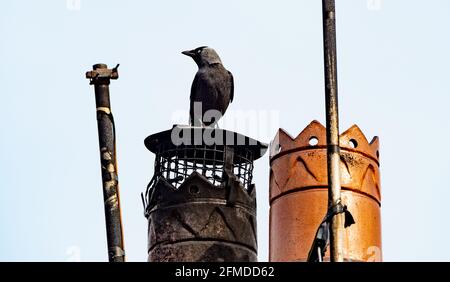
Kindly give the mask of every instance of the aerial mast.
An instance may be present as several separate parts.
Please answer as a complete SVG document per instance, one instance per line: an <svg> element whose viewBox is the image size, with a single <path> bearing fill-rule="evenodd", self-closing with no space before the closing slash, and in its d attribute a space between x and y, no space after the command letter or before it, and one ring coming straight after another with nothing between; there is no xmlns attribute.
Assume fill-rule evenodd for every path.
<svg viewBox="0 0 450 282"><path fill-rule="evenodd" d="M329 211L341 204L340 166L339 128L338 107L337 61L335 0L322 0L323 26L324 58L325 82L326 114L327 161L328 183L328 209ZM330 258L332 262L343 262L343 230L344 226L342 216L342 214L336 214L331 218L330 235Z"/></svg>

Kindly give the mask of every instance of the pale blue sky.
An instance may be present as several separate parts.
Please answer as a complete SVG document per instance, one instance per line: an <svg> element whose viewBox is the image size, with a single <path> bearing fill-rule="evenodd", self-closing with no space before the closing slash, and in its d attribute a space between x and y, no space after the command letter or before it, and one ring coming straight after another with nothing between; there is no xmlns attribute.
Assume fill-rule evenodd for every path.
<svg viewBox="0 0 450 282"><path fill-rule="evenodd" d="M120 79L111 84L112 105L116 120L120 186L127 255L130 261L146 261L147 233L140 196L153 172L153 155L144 148L143 140L147 135L170 128L174 111L187 110L190 85L196 69L195 64L179 52L206 44L215 48L234 75L236 84L235 101L229 110L280 111L280 126L296 136L312 119L324 120L321 0L264 1L260 0L209 1L189 0L143 1L81 0L80 9L61 0L34 1L30 0L1 0L0 8L0 261L64 261L73 258L73 249L85 261L103 261L107 260L93 89L83 75L95 63L120 64ZM450 137L448 120L450 59L450 0L381 0L381 6L366 0L337 0L338 50L341 132L356 122L370 139L375 135L380 136L381 150L383 249L385 261L450 261L450 246L444 240L450 237L448 218L450 155L446 142ZM258 197L258 227L260 260L267 260L268 244L268 155L256 163L255 175ZM273 128L263 141L268 142L276 134ZM237 126L240 132L250 134L250 129Z"/></svg>

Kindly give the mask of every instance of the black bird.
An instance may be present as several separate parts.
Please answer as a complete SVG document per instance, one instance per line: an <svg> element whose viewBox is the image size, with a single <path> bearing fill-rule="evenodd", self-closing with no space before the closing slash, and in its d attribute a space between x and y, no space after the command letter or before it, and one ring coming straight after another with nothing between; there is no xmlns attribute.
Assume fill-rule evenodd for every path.
<svg viewBox="0 0 450 282"><path fill-rule="evenodd" d="M190 98L190 125L199 125L214 126L225 112L230 103L233 101L234 91L234 83L232 73L225 69L218 55L215 50L206 46L202 46L193 50L183 51L182 54L192 57L198 66L198 70L192 84ZM216 110L222 115L217 117L207 121L205 121L203 117L208 110ZM198 111L194 111L194 102L201 102L202 108L201 113ZM210 118L208 114L206 119Z"/></svg>

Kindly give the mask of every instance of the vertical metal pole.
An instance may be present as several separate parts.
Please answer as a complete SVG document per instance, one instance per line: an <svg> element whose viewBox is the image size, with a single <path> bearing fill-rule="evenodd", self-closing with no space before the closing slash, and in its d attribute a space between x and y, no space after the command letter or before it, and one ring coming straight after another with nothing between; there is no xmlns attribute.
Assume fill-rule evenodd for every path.
<svg viewBox="0 0 450 282"><path fill-rule="evenodd" d="M94 85L97 115L97 120L99 136L99 142L101 165L102 178L104 202L106 225L108 250L108 257L110 262L124 262L125 258L121 214L119 195L118 176L116 154L114 121L111 114L109 88L110 80L118 78L117 67L113 69L108 69L106 64L97 64L93 66L93 71L86 72L86 78L90 79L90 84Z"/></svg>
<svg viewBox="0 0 450 282"><path fill-rule="evenodd" d="M324 55L325 75L326 116L327 140L327 155L328 187L328 208L340 203L341 199L340 174L340 157L338 117L338 96L337 73L336 36L336 27L335 0L322 0L323 22ZM332 262L343 262L343 223L342 214L338 214L333 217L331 222L330 241L330 257Z"/></svg>

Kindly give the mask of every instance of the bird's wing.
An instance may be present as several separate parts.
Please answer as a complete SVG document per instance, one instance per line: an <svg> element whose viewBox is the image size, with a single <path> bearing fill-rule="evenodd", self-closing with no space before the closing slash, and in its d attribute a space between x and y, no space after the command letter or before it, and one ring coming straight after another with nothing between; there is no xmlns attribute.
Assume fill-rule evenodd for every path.
<svg viewBox="0 0 450 282"><path fill-rule="evenodd" d="M230 104L233 100L234 96L234 79L232 74L229 70L228 73L230 76L230 81L231 85L230 86Z"/></svg>
<svg viewBox="0 0 450 282"><path fill-rule="evenodd" d="M193 125L194 123L194 102L196 98L197 87L199 78L199 74L197 73L194 78L193 82L191 86L190 100L189 117L190 124Z"/></svg>
<svg viewBox="0 0 450 282"><path fill-rule="evenodd" d="M197 88L199 77L200 76L198 72L197 72L194 78L191 88L190 99L191 101L195 100L196 96L195 98L195 93L197 92Z"/></svg>

